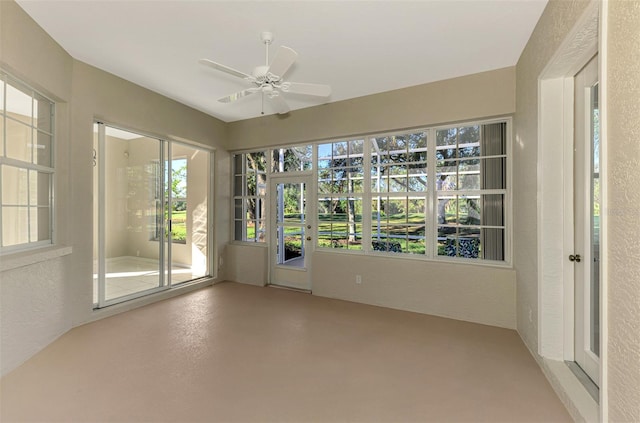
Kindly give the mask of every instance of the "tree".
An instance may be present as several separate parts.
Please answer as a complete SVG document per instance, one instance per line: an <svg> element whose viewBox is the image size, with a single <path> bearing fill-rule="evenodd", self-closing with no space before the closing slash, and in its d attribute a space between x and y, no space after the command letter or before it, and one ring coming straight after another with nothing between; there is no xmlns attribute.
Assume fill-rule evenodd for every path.
<svg viewBox="0 0 640 423"><path fill-rule="evenodd" d="M173 163L178 164L178 168L174 165L171 171L171 189L173 201L173 211L182 211L186 210L186 201L184 200L187 196L187 161L183 159L181 160L174 160Z"/></svg>

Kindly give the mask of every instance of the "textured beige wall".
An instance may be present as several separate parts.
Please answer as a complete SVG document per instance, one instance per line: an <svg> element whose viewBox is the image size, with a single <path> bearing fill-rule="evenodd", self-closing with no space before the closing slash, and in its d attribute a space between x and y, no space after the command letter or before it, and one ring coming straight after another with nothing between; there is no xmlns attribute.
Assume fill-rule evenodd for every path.
<svg viewBox="0 0 640 423"><path fill-rule="evenodd" d="M226 246L225 255L226 261L222 266L225 270L225 274L228 280L259 286L265 286L267 283L268 259L268 248L263 245L252 245L230 244Z"/></svg>
<svg viewBox="0 0 640 423"><path fill-rule="evenodd" d="M513 151L513 162L514 262L517 284L517 325L520 335L532 351L538 351L538 328L537 324L538 306L538 269L537 256L538 252L537 237L537 197L538 105L538 77L561 43L588 5L588 1L551 0L547 6L517 64L516 71L516 98L515 133Z"/></svg>
<svg viewBox="0 0 640 423"><path fill-rule="evenodd" d="M70 256L45 261L29 267L22 267L0 274L0 373L4 374L38 351L71 327L71 318L66 308L67 288L66 284L69 274ZM71 80L72 58L40 28L13 1L0 1L0 66L39 90L58 101L56 112L56 127L59 138L65 141L69 132L68 102L71 98ZM55 189L58 206L56 217L57 240L62 243L68 242L67 216L70 208L68 204L70 196L68 167L69 163L69 145L63 141L55 145L55 159L58 167Z"/></svg>
<svg viewBox="0 0 640 423"><path fill-rule="evenodd" d="M608 97L606 102L608 121L608 191L606 213L608 217L608 312L608 384L609 418L611 422L640 422L640 189L640 97L640 1L628 1L617 0L608 2Z"/></svg>
<svg viewBox="0 0 640 423"><path fill-rule="evenodd" d="M234 150L318 140L415 127L510 114L515 111L515 69L510 67L417 86L294 111L286 116L275 115L229 123L228 148Z"/></svg>
<svg viewBox="0 0 640 423"><path fill-rule="evenodd" d="M315 295L423 313L506 328L515 329L515 272L510 269L481 266L431 262L426 262L417 260L367 256L332 252L315 252L313 256L312 275L312 288ZM361 275L362 284L355 284L356 275Z"/></svg>
<svg viewBox="0 0 640 423"><path fill-rule="evenodd" d="M608 8L608 57L605 66L608 73L608 102L601 107L606 108L608 117L608 193L605 210L609 226L607 233L609 266L605 281L608 287L608 386L608 415L611 422L640 422L640 257L637 237L629 235L640 233L640 195L636 187L640 185L640 60L640 3L636 0L613 0L603 4ZM537 351L538 341L537 321L528 317L537 315L537 248L536 195L537 165L537 148L538 105L537 101L538 77L561 42L586 8L588 1L550 0L516 67L516 100L514 160L514 263L517 274L517 304L518 330L532 351Z"/></svg>
<svg viewBox="0 0 640 423"><path fill-rule="evenodd" d="M229 238L230 202L229 155L221 148L227 129L223 122L141 87L74 60L58 45L12 0L0 1L0 63L3 68L57 100L56 134L56 237L58 243L74 247L71 255L6 272L1 275L2 317L0 336L2 375L73 326L94 319L97 315L92 312L93 210L93 168L91 159L93 146L93 119L97 118L142 132L160 135L218 148L216 155L215 189L216 219L212 226L217 250L221 250Z"/></svg>
<svg viewBox="0 0 640 423"><path fill-rule="evenodd" d="M136 131L153 135L166 136L179 140L187 140L211 147L221 147L226 129L223 122L115 76L78 61L74 61L73 72L73 97L71 131L74 152L78 157L91 156L94 117ZM93 195L91 182L92 168L90 161L77 161L71 170L73 205L72 218L76 226L81 229L73 232L74 258L73 278L70 284L73 294L71 306L74 326L95 318L90 308L91 288L86 282L91 270L91 238L85 234L92 231L92 215L91 211ZM216 251L221 251L229 238L230 204L230 177L227 164L215 169L215 189L216 220L214 224ZM215 154L216 164L230 162L229 155L222 149L218 149Z"/></svg>
<svg viewBox="0 0 640 423"><path fill-rule="evenodd" d="M234 149L246 149L318 140L474 119L513 114L515 105L515 68L506 68L295 111L286 117L272 116L236 122L229 124L229 145ZM515 307L514 272L508 269L366 256L329 253L313 254L312 275L313 294L379 305L515 329ZM252 275L265 278L267 274L267 262L252 246L232 245L227 248L226 258L230 266L227 276L231 281L251 280ZM354 289L355 263L366 282ZM243 267L247 256L257 259L246 260L252 264L251 268ZM469 270L480 276L469 279ZM439 275L433 279L425 275Z"/></svg>

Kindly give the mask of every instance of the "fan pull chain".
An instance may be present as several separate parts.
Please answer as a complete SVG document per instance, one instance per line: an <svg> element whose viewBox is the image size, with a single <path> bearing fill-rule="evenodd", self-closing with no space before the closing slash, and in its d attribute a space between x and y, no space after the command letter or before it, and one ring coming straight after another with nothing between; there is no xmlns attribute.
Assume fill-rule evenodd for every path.
<svg viewBox="0 0 640 423"><path fill-rule="evenodd" d="M264 115L264 92L261 92L261 104L262 102L261 109L261 115Z"/></svg>

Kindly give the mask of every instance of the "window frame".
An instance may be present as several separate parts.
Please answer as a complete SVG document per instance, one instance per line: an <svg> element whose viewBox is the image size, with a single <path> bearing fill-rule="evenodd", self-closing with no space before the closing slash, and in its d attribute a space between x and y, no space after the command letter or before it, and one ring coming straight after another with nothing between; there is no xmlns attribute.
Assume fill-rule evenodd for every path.
<svg viewBox="0 0 640 423"><path fill-rule="evenodd" d="M231 217L232 225L231 229L233 242L243 243L253 245L268 245L268 219L269 209L267 201L269 197L267 192L271 174L272 161L270 155L271 149L261 149L244 152L236 152L231 154L231 167L232 173L231 177L232 191ZM250 154L262 153L264 159L265 171L255 172L256 178L256 190L255 195L249 195L247 185L248 177L246 156ZM264 213L261 217L254 220L255 224L254 236L253 240L247 239L247 200L255 199L257 208L258 200L260 200L265 208ZM265 175L264 194L259 196L259 188L257 182L257 175L260 173ZM242 224L242 239L236 239L236 225ZM236 205L237 201L241 201L241 212L242 218L236 218ZM237 156L241 156L243 170L237 171ZM237 195L238 189L236 183L239 177L242 181L242 186L240 190L240 195ZM262 240L259 236L259 221L263 223Z"/></svg>
<svg viewBox="0 0 640 423"><path fill-rule="evenodd" d="M309 201L318 202L321 197L354 197L350 192L329 194L319 191L319 146L339 142L364 140L363 151L363 192L355 194L355 199L362 199L362 210L372 207L374 198L403 199L418 196L425 201L425 254L410 254L375 250L371 242L374 237L371 214L362 212L362 249L334 248L319 245L319 219L314 230L315 241L312 248L325 252L341 252L339 253L390 257L403 259L477 265L493 267L512 267L512 238L513 234L512 219L512 160L513 120L510 115L488 119L480 119L433 125L338 138L323 139L293 146L289 145L281 147L271 146L253 150L244 150L232 152L231 158L234 169L236 155L263 152L267 160L266 171L267 185L272 175L279 175L281 172L272 172L271 153L278 148L290 148L311 145L313 158L311 165L313 176L313 191L309 191ZM468 195L477 196L495 194L504 194L502 207L504 235L503 242L503 260L495 260L480 258L452 257L438 254L438 217L437 208L438 194L443 192L436 190L436 135L438 130L453 128L488 125L498 123L506 123L504 134L505 152L502 156L506 162L504 173L505 180L504 189L449 190L445 193L461 196ZM424 131L427 135L426 164L427 185L424 191L386 192L373 191L371 173L372 169L370 144L372 139L386 136L414 134ZM235 234L233 243L268 246L268 242L263 243L235 240ZM231 184L234 193L237 173L235 168ZM482 160L493 157L481 155L477 159ZM236 222L232 203L232 222ZM266 227L265 240L269 239L270 235ZM269 197L268 192L265 198L268 202Z"/></svg>
<svg viewBox="0 0 640 423"><path fill-rule="evenodd" d="M437 234L439 226L448 226L438 223L438 210L433 210L433 229L435 233L433 249L433 258L439 261L454 261L490 263L511 265L511 241L512 237L511 218L511 179L512 175L511 170L512 158L511 154L512 136L512 117L458 123L446 125L440 125L430 128L433 132L433 146L430 146L430 157L433 157L432 176L433 186L433 208L437 207L439 197L443 194L458 197L481 197L485 195L503 195L503 223L502 227L504 231L503 244L503 260L481 259L442 255L438 255L438 238ZM465 127L491 125L505 122L505 153L498 155L483 155L466 159L471 160L476 159L480 161L488 159L504 158L506 162L505 175L505 188L494 189L488 188L468 189L436 190L437 162L436 151L438 146L436 137L439 130ZM501 229L497 226L479 224L477 225L461 225L460 228L479 229ZM461 161L460 157L448 160L459 163ZM460 148L456 142L456 150ZM480 137L479 143L483 143Z"/></svg>
<svg viewBox="0 0 640 423"><path fill-rule="evenodd" d="M0 102L2 102L2 110L0 110L0 120L2 120L2 133L0 145L0 256L6 256L13 253L34 250L55 245L55 197L54 192L57 178L55 165L56 135L56 102L51 98L3 69L0 69L0 83L3 87ZM43 240L31 241L5 246L3 231L3 208L7 207L3 201L2 184L2 174L5 166L27 171L27 190L30 191L30 179L29 174L33 172L47 174L49 178L48 185L47 207L49 211L47 221L48 227L48 238ZM7 88L10 85L31 98L31 124L21 123L28 127L31 133L31 142L32 148L29 161L12 158L6 156L8 142L7 135L7 120L20 122L7 115ZM49 156L49 166L36 163L34 156L35 151L33 147L34 139L40 133L50 137ZM50 107L49 115L50 132L39 128L34 119L34 101L47 101ZM43 206L36 205L32 207L30 198L32 194L27 194L27 237L31 238L31 208L39 209ZM24 207L21 205L13 205L10 207Z"/></svg>

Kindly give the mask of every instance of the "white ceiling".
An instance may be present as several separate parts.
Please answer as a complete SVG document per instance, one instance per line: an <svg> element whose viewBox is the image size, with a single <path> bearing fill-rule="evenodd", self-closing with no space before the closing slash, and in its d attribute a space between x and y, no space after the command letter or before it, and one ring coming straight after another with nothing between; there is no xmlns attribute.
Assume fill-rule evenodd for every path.
<svg viewBox="0 0 640 423"><path fill-rule="evenodd" d="M216 99L249 87L249 83L198 64L198 59L207 58L247 73L256 66L264 64L264 46L260 40L260 32L272 31L276 37L270 51L273 56L278 45L285 45L298 51L298 59L284 78L289 81L328 84L332 86L332 94L328 101L333 102L459 76L515 65L548 0L325 1L196 1L174 0L139 1L93 0L17 0L21 7L75 58L176 100L228 122L259 116L262 108L260 95L249 96L230 104L219 103ZM285 94L292 110L322 104L322 99ZM265 101L264 114L273 113Z"/></svg>

